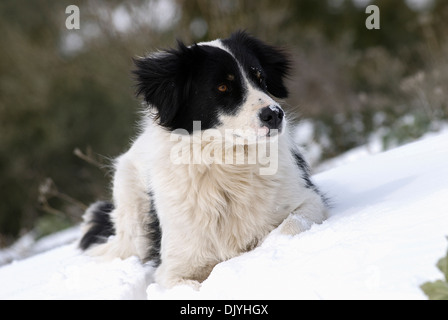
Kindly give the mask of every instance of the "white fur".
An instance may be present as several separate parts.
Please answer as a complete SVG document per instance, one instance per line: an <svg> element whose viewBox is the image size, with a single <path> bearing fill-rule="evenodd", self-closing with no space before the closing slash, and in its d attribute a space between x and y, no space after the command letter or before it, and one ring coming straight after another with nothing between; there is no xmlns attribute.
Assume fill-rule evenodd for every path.
<svg viewBox="0 0 448 320"><path fill-rule="evenodd" d="M307 188L300 169L291 153L292 143L286 129L274 144L278 151L278 167L274 174L268 175L260 174L260 170L269 165L260 161L254 164L181 163L177 164L170 163L170 156L174 147L184 147L193 151L188 156L201 158L198 153L218 141L204 141L200 139L176 140L170 139L170 133L148 119L143 124L143 131L133 144L129 151L116 160L113 193L115 208L112 214L116 235L106 243L91 249L93 254L124 258L134 255L144 259L150 245L145 228L149 222L150 200L149 191L153 194L162 233L161 264L156 272L156 281L167 288L184 283L197 287L206 278L217 263L229 259L255 247L273 230L279 226L279 231L285 234L296 234L307 229L314 223L320 223L326 218L326 209L321 197L311 188ZM276 104L272 98L251 86L246 79L249 90L248 98L237 116L221 116L222 127L217 129L261 129L256 116L261 108ZM234 156L248 153L249 146L231 146Z"/></svg>
<svg viewBox="0 0 448 320"><path fill-rule="evenodd" d="M260 165L188 164L171 165L168 161L171 149L176 142L169 142L169 133L156 126L148 125L147 129L134 143L131 149L117 160L116 171L114 182L114 200L116 208L113 214L117 235L107 243L92 249L98 254L124 258L135 255L143 259L147 253L147 242L144 229L148 222L149 202L148 189L153 192L162 231L162 240L161 265L156 272L156 280L162 285L170 287L188 280L204 281L214 265L255 247L271 231L281 224L281 232L285 234L296 234L309 228L312 223L321 223L325 218L325 208L320 197L311 189L306 188L299 169L289 150L290 142L287 135L282 135L279 139L279 168L274 176L263 176L259 174Z"/></svg>

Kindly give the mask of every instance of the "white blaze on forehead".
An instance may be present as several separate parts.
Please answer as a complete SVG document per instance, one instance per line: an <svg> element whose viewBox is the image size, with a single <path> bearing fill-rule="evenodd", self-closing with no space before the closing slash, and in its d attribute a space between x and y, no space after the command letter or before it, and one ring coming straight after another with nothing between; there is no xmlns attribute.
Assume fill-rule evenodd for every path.
<svg viewBox="0 0 448 320"><path fill-rule="evenodd" d="M201 42L196 45L201 46L208 46L215 47L227 52L228 53L238 62L237 58L236 60L232 52L224 45L220 39L216 39L218 40L215 40L207 42Z"/></svg>

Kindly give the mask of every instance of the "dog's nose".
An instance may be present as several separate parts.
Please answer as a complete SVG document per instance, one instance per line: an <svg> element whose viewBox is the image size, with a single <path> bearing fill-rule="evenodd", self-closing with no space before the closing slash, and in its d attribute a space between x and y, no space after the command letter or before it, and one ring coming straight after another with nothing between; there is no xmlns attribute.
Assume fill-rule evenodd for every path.
<svg viewBox="0 0 448 320"><path fill-rule="evenodd" d="M284 117L284 113L282 109L277 105L271 105L269 106L261 109L259 115L259 117L263 126L265 126L270 129L279 129L281 126Z"/></svg>

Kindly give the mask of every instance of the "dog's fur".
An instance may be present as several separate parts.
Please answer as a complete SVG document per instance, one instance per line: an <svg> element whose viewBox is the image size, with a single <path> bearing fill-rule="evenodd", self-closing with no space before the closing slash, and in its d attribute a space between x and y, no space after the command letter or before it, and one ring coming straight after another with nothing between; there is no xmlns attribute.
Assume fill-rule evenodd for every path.
<svg viewBox="0 0 448 320"><path fill-rule="evenodd" d="M237 32L227 39L198 44L188 47L179 42L178 48L159 52L135 60L137 85L137 94L143 98L146 112L142 125L142 131L129 150L116 160L113 184L113 203L99 202L92 205L85 214L84 234L79 246L96 255L125 258L136 254L142 261L152 260L157 264L156 281L166 287L186 283L196 287L206 278L216 264L254 248L275 228L284 234L294 235L306 230L314 223L321 223L326 217L325 200L311 180L307 164L290 139L283 111L273 97L284 98L289 94L283 82L290 68L286 54L281 50L266 44L244 32ZM261 174L261 170L266 167L266 155L253 162L246 161L242 164L231 162L214 163L206 162L201 158L207 148L219 143L221 150L221 160L230 154L235 157L241 154L247 158L250 148L260 148L268 143L272 150L278 150L276 169L272 174ZM220 139L204 139L203 133L213 129L224 136L229 129L241 142L222 145ZM180 163L172 163L173 150L187 150ZM196 129L193 121L200 121L201 130Z"/></svg>

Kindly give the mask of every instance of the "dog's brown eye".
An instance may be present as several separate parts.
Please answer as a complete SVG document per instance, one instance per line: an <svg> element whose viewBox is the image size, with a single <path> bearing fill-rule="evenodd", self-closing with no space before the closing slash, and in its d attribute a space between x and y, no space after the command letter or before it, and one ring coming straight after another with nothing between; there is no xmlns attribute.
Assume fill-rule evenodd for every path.
<svg viewBox="0 0 448 320"><path fill-rule="evenodd" d="M218 90L221 92L227 92L228 90L228 89L227 85L223 84L219 86L218 85Z"/></svg>

